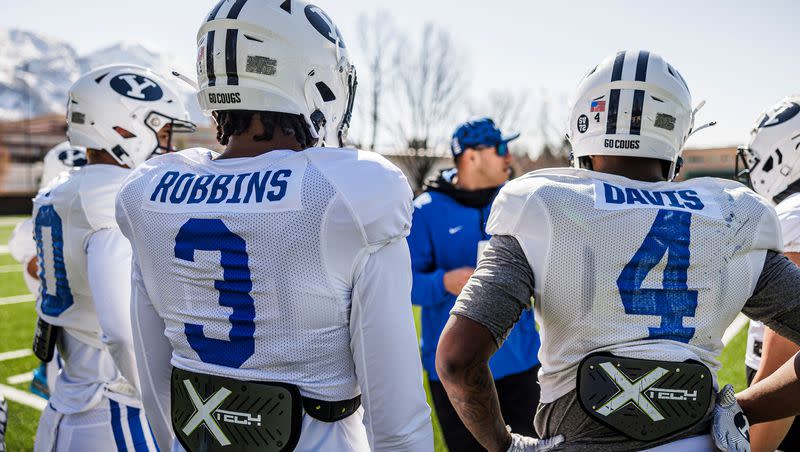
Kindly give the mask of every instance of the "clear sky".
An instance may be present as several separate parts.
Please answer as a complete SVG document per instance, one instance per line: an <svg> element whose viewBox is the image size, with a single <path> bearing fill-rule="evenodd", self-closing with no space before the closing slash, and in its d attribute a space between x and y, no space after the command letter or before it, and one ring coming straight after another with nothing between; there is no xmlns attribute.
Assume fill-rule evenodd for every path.
<svg viewBox="0 0 800 452"><path fill-rule="evenodd" d="M358 14L383 11L392 16L398 27L410 34L418 31L427 20L449 30L469 63L472 96L498 89L528 90L534 103L541 100L543 91L560 115L573 88L589 68L617 50L646 48L662 55L680 71L690 86L695 102L708 101L697 122L718 121L719 125L698 134L690 140L689 147L737 144L743 141L758 113L788 94L800 94L800 25L800 4L797 0L751 1L733 0L614 1L462 0L320 0L316 2L338 23L358 65L359 57L355 28ZM176 67L193 67L196 28L217 0L25 0L5 1L0 27L15 27L44 33L71 42L80 53L98 49L119 41L144 41L159 46L176 56ZM530 125L521 127L523 133L535 133L537 126L532 115Z"/></svg>

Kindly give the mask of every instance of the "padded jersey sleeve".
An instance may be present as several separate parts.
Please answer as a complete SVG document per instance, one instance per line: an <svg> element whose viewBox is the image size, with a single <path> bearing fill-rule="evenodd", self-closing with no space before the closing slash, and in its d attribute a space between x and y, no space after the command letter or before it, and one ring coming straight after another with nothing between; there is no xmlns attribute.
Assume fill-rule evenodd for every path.
<svg viewBox="0 0 800 452"><path fill-rule="evenodd" d="M145 287L138 264L134 259L132 267L130 316L132 327L133 347L138 364L138 372L142 402L150 425L152 429L160 450L171 450L174 438L171 421L170 387L172 347L165 335L166 325L154 308Z"/></svg>
<svg viewBox="0 0 800 452"><path fill-rule="evenodd" d="M138 390L139 384L135 357L133 351L133 343L130 318L130 297L131 253L130 244L117 228L97 231L90 236L87 249L88 273L88 280L96 313L103 333L102 340L107 347L117 367L125 379Z"/></svg>
<svg viewBox="0 0 800 452"><path fill-rule="evenodd" d="M362 392L362 400L365 410L364 421L371 450L384 451L422 451L433 450L433 435L430 413L423 387L422 370L409 295L411 288L410 259L407 245L404 240L396 240L367 256L353 289L350 324L351 344L357 379Z"/></svg>

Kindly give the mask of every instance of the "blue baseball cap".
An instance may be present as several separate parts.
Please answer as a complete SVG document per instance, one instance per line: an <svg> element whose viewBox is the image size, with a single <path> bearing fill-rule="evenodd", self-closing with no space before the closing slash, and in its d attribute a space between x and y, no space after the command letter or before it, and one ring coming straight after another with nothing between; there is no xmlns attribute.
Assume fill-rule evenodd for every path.
<svg viewBox="0 0 800 452"><path fill-rule="evenodd" d="M519 133L503 136L501 132L497 127L492 119L486 117L464 123L457 128L452 137L451 148L454 157L461 155L467 148L474 148L478 146L496 147L498 155L503 156L508 152L508 143L520 137Z"/></svg>

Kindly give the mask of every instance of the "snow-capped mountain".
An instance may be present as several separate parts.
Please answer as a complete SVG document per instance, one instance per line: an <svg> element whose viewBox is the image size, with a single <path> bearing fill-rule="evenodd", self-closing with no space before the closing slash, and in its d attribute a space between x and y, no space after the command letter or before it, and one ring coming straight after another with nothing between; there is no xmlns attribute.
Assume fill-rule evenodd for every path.
<svg viewBox="0 0 800 452"><path fill-rule="evenodd" d="M15 29L0 29L0 120L13 120L50 113L65 113L66 94L69 87L80 75L96 67L117 63L129 63L148 67L167 77L175 67L176 58L151 46L137 43L118 43L86 55L79 55L70 44L38 33ZM193 91L187 84L176 80L176 85L182 93L192 119L197 122L208 123L201 113Z"/></svg>

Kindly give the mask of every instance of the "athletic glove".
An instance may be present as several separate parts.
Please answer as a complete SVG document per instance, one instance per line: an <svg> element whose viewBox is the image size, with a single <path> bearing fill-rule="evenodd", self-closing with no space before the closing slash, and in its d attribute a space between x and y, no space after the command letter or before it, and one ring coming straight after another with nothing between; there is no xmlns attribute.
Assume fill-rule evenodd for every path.
<svg viewBox="0 0 800 452"><path fill-rule="evenodd" d="M736 401L733 387L729 383L719 391L713 413L712 435L716 448L721 451L750 452L750 445L749 424L741 408Z"/></svg>
<svg viewBox="0 0 800 452"><path fill-rule="evenodd" d="M511 432L510 426L506 426L507 430L511 433L512 441L506 452L545 452L560 444L564 441L563 435L558 435L554 437L545 439L536 439Z"/></svg>

